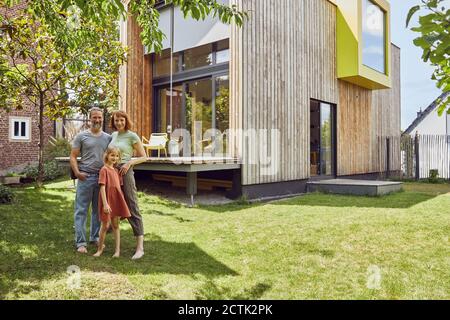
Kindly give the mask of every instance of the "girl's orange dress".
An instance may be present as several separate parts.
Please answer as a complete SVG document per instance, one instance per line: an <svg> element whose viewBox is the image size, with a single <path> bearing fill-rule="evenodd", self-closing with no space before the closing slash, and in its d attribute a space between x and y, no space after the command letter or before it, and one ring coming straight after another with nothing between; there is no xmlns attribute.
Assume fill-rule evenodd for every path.
<svg viewBox="0 0 450 320"><path fill-rule="evenodd" d="M98 185L105 185L106 196L107 200L112 212L109 215L104 213L104 208L102 199L99 193L99 217L100 221L104 222L108 222L113 217L129 218L131 215L128 207L125 200L121 187L122 183L122 179L117 169L105 166L100 170L99 177Z"/></svg>

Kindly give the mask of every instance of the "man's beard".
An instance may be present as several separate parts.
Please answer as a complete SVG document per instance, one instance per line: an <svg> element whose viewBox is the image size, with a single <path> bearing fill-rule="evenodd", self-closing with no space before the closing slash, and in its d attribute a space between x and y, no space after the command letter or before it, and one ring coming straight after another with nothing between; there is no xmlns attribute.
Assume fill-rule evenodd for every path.
<svg viewBox="0 0 450 320"><path fill-rule="evenodd" d="M97 130L102 128L102 123L93 123L91 124L91 128L92 128Z"/></svg>

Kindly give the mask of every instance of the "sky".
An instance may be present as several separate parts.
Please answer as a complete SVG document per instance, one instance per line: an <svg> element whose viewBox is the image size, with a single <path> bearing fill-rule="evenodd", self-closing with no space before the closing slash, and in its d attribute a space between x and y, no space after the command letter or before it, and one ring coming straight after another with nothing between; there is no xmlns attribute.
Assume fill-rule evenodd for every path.
<svg viewBox="0 0 450 320"><path fill-rule="evenodd" d="M390 0L391 8L391 41L401 48L401 84L402 106L402 122L401 129L406 129L416 117L420 108L425 109L443 92L436 87L436 82L430 79L434 69L428 64L421 60L422 50L414 45L413 40L420 34L405 28L405 23L407 14L410 8L422 2L419 0ZM409 27L417 25L418 17L421 14L416 14ZM446 8L450 8L450 0L445 1Z"/></svg>

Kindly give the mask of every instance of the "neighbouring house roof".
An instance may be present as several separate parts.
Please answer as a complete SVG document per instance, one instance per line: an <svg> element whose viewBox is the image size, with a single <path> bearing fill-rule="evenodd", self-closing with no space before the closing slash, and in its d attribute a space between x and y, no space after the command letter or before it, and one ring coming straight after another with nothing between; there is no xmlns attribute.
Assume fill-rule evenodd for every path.
<svg viewBox="0 0 450 320"><path fill-rule="evenodd" d="M428 106L412 123L404 132L404 134L411 134L411 133L428 115L439 107L440 103L444 100L449 96L450 96L450 92L445 92L440 95L437 99L433 101L433 103Z"/></svg>

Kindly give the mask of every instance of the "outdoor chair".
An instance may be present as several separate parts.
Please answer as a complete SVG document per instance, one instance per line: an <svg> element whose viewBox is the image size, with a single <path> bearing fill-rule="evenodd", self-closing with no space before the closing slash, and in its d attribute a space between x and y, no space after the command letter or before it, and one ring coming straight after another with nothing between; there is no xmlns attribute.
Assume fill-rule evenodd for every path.
<svg viewBox="0 0 450 320"><path fill-rule="evenodd" d="M151 157L151 151L156 150L158 151L158 157L159 159L160 155L161 150L164 150L164 153L167 158L167 150L166 145L168 141L168 137L167 133L152 133L149 140L142 136L143 146L147 154L147 157Z"/></svg>
<svg viewBox="0 0 450 320"><path fill-rule="evenodd" d="M199 141L199 144L201 144L203 154L214 155L212 154L218 153L223 154L221 153L226 153L226 136L223 132L222 134L206 139Z"/></svg>

